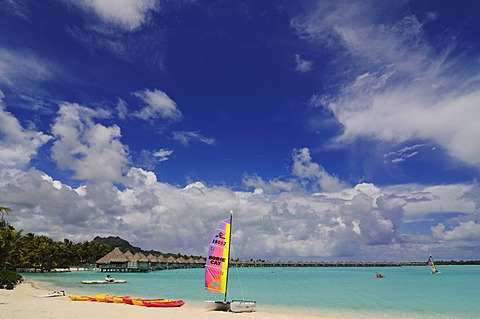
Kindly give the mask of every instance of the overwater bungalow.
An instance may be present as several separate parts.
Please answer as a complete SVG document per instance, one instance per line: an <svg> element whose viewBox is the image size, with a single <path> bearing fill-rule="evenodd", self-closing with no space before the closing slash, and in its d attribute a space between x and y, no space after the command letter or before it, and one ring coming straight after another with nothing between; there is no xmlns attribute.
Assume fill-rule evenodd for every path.
<svg viewBox="0 0 480 319"><path fill-rule="evenodd" d="M96 262L98 267L102 272L105 271L109 272L112 271L126 271L128 267L128 263L129 261L122 251L116 246L111 252L104 256Z"/></svg>

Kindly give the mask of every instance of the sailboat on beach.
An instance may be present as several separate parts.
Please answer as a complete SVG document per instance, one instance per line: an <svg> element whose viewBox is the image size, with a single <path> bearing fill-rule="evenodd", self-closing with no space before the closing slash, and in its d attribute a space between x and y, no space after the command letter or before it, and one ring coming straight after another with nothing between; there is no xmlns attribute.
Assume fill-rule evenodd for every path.
<svg viewBox="0 0 480 319"><path fill-rule="evenodd" d="M205 305L208 310L213 310L239 312L251 312L255 310L257 301L235 300L227 301L227 290L229 269L231 238L231 228L233 216L233 210L230 213L230 218L221 221L215 231L212 239L210 243L209 252L206 260L205 271L205 288L210 291L223 294L224 296L223 301L209 300L205 301Z"/></svg>
<svg viewBox="0 0 480 319"><path fill-rule="evenodd" d="M434 261L431 255L430 255L428 259L428 264L432 271L432 274L440 274L440 273L437 269L435 265Z"/></svg>

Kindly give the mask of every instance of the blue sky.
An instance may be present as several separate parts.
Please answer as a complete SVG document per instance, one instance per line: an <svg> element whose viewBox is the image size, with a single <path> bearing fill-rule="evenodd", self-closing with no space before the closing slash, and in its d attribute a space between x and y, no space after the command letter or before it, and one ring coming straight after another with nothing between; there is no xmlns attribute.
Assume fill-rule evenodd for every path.
<svg viewBox="0 0 480 319"><path fill-rule="evenodd" d="M480 148L480 62L478 37L480 5L473 1L256 1L66 0L33 1L2 0L0 12L0 205L14 208L8 219L16 228L57 239L90 240L95 236L119 236L145 249L203 255L217 222L235 210L234 256L241 258L324 260L422 260L432 253L438 259L478 259L480 251L479 188Z"/></svg>

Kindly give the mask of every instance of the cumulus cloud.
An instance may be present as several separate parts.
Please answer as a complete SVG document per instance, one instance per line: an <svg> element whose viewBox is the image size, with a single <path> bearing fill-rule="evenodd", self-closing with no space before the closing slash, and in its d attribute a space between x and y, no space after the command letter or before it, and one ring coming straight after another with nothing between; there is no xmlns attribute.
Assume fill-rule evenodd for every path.
<svg viewBox="0 0 480 319"><path fill-rule="evenodd" d="M410 141L429 141L441 146L454 158L474 166L480 166L480 146L476 139L480 132L476 119L480 118L480 96L478 70L469 60L454 54L455 42L454 37L445 37L444 50L439 52L435 48L436 44L427 42L423 34L424 25L433 21L429 18L423 22L413 15L408 15L391 23L377 24L375 17L376 10L370 10L370 3L353 5L340 2L338 5L319 6L318 10L305 17L292 20L292 24L300 36L311 41L326 43L341 50L346 58L342 60L348 70L348 77L344 77L344 84L336 94L324 95L314 99L318 106L326 107L331 110L336 118L343 125L343 133L335 141L340 144L350 143L360 138L367 138L385 142L402 143Z"/></svg>
<svg viewBox="0 0 480 319"><path fill-rule="evenodd" d="M321 190L328 192L338 191L346 187L345 186L344 183L340 181L337 177L333 176L326 172L324 168L317 163L313 162L308 148L302 148L294 151L293 158L294 162L293 165L292 174L300 178L305 181L311 181L314 187Z"/></svg>
<svg viewBox="0 0 480 319"><path fill-rule="evenodd" d="M0 91L0 168L22 168L28 165L32 158L36 156L39 149L41 147L51 139L51 136L37 131L26 129L22 126L14 115L6 111L3 100L4 96L2 91Z"/></svg>
<svg viewBox="0 0 480 319"><path fill-rule="evenodd" d="M157 0L81 0L75 4L88 11L93 11L101 19L105 22L116 25L124 29L132 31L143 25L147 19L149 12L154 11L158 9L158 4Z"/></svg>
<svg viewBox="0 0 480 319"><path fill-rule="evenodd" d="M120 181L129 161L127 147L120 142L121 133L120 128L116 125L108 127L94 122L94 118L109 116L109 113L103 110L95 110L76 104L64 102L60 106L57 117L52 127L52 132L55 136L55 140L52 147L52 155L57 164L61 169L72 170L75 178L82 180L103 181Z"/></svg>
<svg viewBox="0 0 480 319"><path fill-rule="evenodd" d="M292 166L292 178L285 180L276 178L266 181L261 177L257 175L245 175L243 179L243 184L247 187L253 187L257 192L273 194L283 192L300 191L306 189L313 191L335 192L343 190L347 187L341 180L325 171L323 167L317 163L313 162L308 148L295 149L292 154L293 165Z"/></svg>
<svg viewBox="0 0 480 319"><path fill-rule="evenodd" d="M440 223L432 228L432 233L434 238L443 240L454 241L463 240L472 241L480 241L480 223L473 221L467 221L465 222L459 222L456 226L449 229L447 229L444 223Z"/></svg>
<svg viewBox="0 0 480 319"><path fill-rule="evenodd" d="M260 176L256 175L245 175L243 179L243 185L249 188L254 188L256 194L261 194L266 193L273 194L280 193L286 191L290 191L299 190L300 186L295 180L291 180L285 181L278 178L266 181Z"/></svg>
<svg viewBox="0 0 480 319"><path fill-rule="evenodd" d="M33 168L26 171L14 169L5 169L0 172L0 198L8 198L8 205L14 209L11 219L16 228L39 234L43 234L59 240L66 238L77 241L87 240L93 232L106 235L117 235L119 231L127 233L129 226L122 221L122 216L125 212L115 194L119 190L111 184L88 184L80 189L74 189ZM63 238L58 238L58 234L62 234Z"/></svg>
<svg viewBox="0 0 480 319"><path fill-rule="evenodd" d="M133 114L133 115L138 117L144 120L150 120L158 118L161 118L172 121L176 121L181 120L183 116L181 112L174 101L164 92L160 90L156 89L152 91L145 89L146 90L134 92L133 95L137 97L142 100L145 104L139 111Z"/></svg>
<svg viewBox="0 0 480 319"><path fill-rule="evenodd" d="M236 256L247 258L288 258L295 255L306 257L327 256L331 258L355 256L362 252L362 258L374 258L376 253L386 247L409 245L414 243L403 243L400 231L409 199L366 184L335 193L318 193L313 196L305 193L285 192L276 195L254 192L241 192L218 186L208 187L201 183L193 183L182 188L159 182L154 173L137 168L131 168L125 179L125 189L121 190L110 184L90 183L82 187L82 191L75 190L45 177L44 173L33 170L28 172L12 171L3 171L1 176L2 184L0 195L11 200L8 204L15 208L15 223L25 229L53 235L56 228L62 224L75 239L91 239L80 230L90 227L88 234L92 233L104 235L119 233L141 247L204 255L209 241L202 242L197 238L208 238L217 222L226 216L231 208L235 210L235 220L234 239L244 244L235 249ZM184 227L184 220L189 220L189 228ZM407 259L416 255L409 250ZM476 224L465 224L475 230ZM30 207L23 199L29 197ZM29 185L25 184L29 179L35 181ZM422 257L423 252L418 250L418 258ZM467 238L463 240L479 240L474 237ZM107 229L103 226L112 220ZM427 198L434 198L437 194L432 194ZM419 245L428 245L424 240ZM52 208L50 201L56 202ZM47 222L50 228L43 227ZM21 202L22 208L16 208ZM37 226L33 221L41 222Z"/></svg>
<svg viewBox="0 0 480 319"><path fill-rule="evenodd" d="M217 222L225 217L232 208L235 212L234 238L243 245L235 248L235 256L241 258L276 258L285 260L293 256L309 259L323 256L328 259L343 258L366 260L376 258L380 253L387 260L424 258L426 246L446 249L461 240L467 248L478 244L478 222L475 218L476 192L480 188L476 183L438 186L405 185L382 188L366 183L349 187L343 186L336 191L321 190L313 194L303 189L303 180L319 182L325 173L308 156L308 148L293 152L292 161L299 161L304 168L297 170L302 173L285 182L279 178L266 182L259 176L249 178L250 184L258 187L252 191L237 191L221 186L208 186L198 181L184 187L174 186L158 180L155 172L132 166L122 179L123 187L116 186L106 178L87 181L78 188L71 187L34 168L24 171L13 169L0 169L0 198L5 199L2 204L13 208L15 213L8 217L20 229L57 238L59 233L73 240L91 240L91 234L106 236L120 234L132 243L147 249L202 255L206 253L209 237ZM90 116L81 115L82 106L63 104L54 132L72 147L63 150L76 160L89 152L87 145L82 140L95 125L91 119L97 113L90 109L82 110ZM431 211L445 212L445 219L439 213L431 233L414 236L401 233L405 223L421 223ZM457 212L465 217L452 217L451 212ZM107 134L105 141L111 141L113 135ZM69 164L70 169L77 169L77 164ZM189 220L189 227L185 227L185 220ZM101 143L109 148L109 143ZM458 225L453 227L441 225ZM81 154L73 153L74 149Z"/></svg>

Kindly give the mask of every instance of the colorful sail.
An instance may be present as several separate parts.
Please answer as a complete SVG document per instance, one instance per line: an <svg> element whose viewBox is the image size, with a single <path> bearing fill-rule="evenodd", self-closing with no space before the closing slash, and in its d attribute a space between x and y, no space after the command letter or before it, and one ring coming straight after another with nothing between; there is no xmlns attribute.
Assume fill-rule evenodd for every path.
<svg viewBox="0 0 480 319"><path fill-rule="evenodd" d="M206 261L205 270L205 288L211 291L226 294L227 283L229 262L229 258L231 226L231 218L221 221L214 233L214 235L210 244L209 251Z"/></svg>
<svg viewBox="0 0 480 319"><path fill-rule="evenodd" d="M429 256L428 262L428 266L429 265L431 269L433 274L438 273L438 271L436 267L433 259L432 256Z"/></svg>

